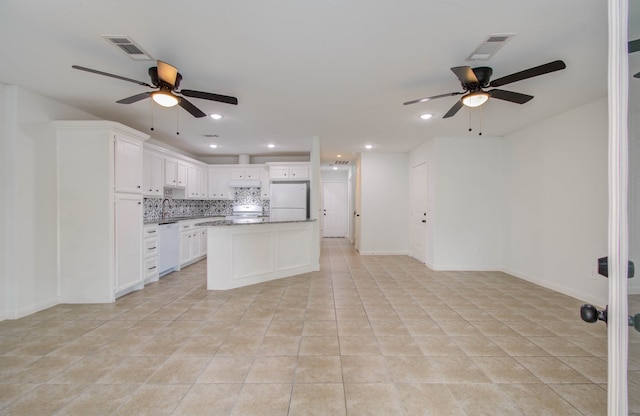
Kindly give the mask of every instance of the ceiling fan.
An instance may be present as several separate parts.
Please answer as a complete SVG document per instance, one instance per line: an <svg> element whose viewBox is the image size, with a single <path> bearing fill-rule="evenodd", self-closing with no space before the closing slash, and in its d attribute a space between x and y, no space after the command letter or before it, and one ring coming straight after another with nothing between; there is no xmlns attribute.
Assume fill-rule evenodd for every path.
<svg viewBox="0 0 640 416"><path fill-rule="evenodd" d="M428 101L434 99L458 95L464 95L449 110L442 118L448 118L453 116L464 106L473 107L477 107L483 104L490 98L494 98L520 104L523 104L535 97L529 95L495 88L508 84L530 78L567 68L565 64L562 60L557 60L552 62L531 68L490 81L493 70L489 67L482 67L472 68L468 66L453 67L451 69L461 82L464 91L447 93L405 102L404 105L408 105ZM484 91L488 87L495 89Z"/></svg>
<svg viewBox="0 0 640 416"><path fill-rule="evenodd" d="M199 109L185 98L175 95L180 94L184 96L203 99L220 102L228 104L237 105L238 101L236 97L228 96L205 92L183 89L178 91L182 77L177 68L165 62L158 60L156 66L150 67L148 71L152 85L144 82L105 72L76 65L72 65L72 68L135 83L139 85L148 87L158 90L137 94L117 101L117 103L126 104L131 104L146 98L150 97L157 103L162 106L169 107L179 105L195 117L200 118L207 115Z"/></svg>

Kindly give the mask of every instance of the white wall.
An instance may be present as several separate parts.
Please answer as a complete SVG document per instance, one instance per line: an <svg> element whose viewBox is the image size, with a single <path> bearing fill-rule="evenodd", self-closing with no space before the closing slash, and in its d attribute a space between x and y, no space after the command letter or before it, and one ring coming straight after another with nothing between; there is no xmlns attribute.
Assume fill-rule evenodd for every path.
<svg viewBox="0 0 640 416"><path fill-rule="evenodd" d="M361 254L409 254L409 184L408 153L363 153L360 157L360 232L359 249Z"/></svg>
<svg viewBox="0 0 640 416"><path fill-rule="evenodd" d="M56 176L56 147L54 130L48 121L62 119L96 119L93 116L16 86L2 86L1 93L5 105L2 109L5 128L2 147L3 158L12 162L3 167L2 183L3 187L2 232L4 237L2 286L4 291L3 318L17 318L56 304L58 297L57 266L57 199Z"/></svg>
<svg viewBox="0 0 640 416"><path fill-rule="evenodd" d="M471 137L440 137L431 139L410 153L410 167L426 162L428 166L428 196L427 265L434 270L499 270L501 265L501 233L503 198L502 169L502 138L470 136Z"/></svg>
<svg viewBox="0 0 640 416"><path fill-rule="evenodd" d="M601 305L607 304L608 283L606 279L595 275L597 258L607 255L608 192L607 187L607 100L602 99L549 119L505 137L504 150L505 204L503 254L503 271L586 301Z"/></svg>

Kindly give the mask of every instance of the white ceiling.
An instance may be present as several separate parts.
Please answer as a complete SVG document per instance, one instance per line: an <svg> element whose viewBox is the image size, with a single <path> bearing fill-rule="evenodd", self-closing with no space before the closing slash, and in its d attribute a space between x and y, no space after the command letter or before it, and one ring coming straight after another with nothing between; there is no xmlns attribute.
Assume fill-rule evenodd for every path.
<svg viewBox="0 0 640 416"><path fill-rule="evenodd" d="M433 136L476 135L481 121L483 135L502 135L606 95L607 69L607 2L602 0L542 0L529 2L506 0L461 1L423 0L384 1L358 0L265 0L255 1L189 0L182 2L159 0L1 0L0 9L0 82L22 86L108 120L114 120L149 133L156 139L199 156L291 154L310 151L311 138L319 135L323 162L335 160L338 153L353 160L368 142L374 145L373 152L406 152ZM196 119L180 108L155 109L152 133L150 99L126 106L114 101L149 90L136 84L71 69L73 63L149 83L147 70L155 62L132 60L103 39L102 35L128 35L153 57L175 65L183 75L182 88L236 96L240 101L238 107L194 98L189 100L206 113L223 113L224 120ZM405 101L462 89L449 67L465 65L493 67L495 78L558 59L565 60L568 69L508 85L503 88L536 96L524 106L493 99L479 110L462 109L454 118L441 119L458 97L450 97L405 107ZM490 60L476 64L464 60L491 33L516 33L515 37ZM435 117L424 122L417 117L427 111ZM209 149L209 143L218 143L219 149ZM277 148L266 149L271 141Z"/></svg>

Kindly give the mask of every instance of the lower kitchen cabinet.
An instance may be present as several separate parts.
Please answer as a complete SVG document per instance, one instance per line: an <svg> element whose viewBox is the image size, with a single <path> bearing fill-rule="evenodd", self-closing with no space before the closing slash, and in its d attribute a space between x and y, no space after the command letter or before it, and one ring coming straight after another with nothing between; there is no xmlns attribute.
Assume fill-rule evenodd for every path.
<svg viewBox="0 0 640 416"><path fill-rule="evenodd" d="M143 268L144 276L144 284L157 281L159 279L158 260L158 224L149 224L144 226L143 234L144 236L143 244L144 256L144 264Z"/></svg>
<svg viewBox="0 0 640 416"><path fill-rule="evenodd" d="M140 243L142 235L142 224L141 219L143 214L142 199L142 195L126 194L117 194L115 197L115 252L116 262L115 287L116 295L134 287L143 284L143 274L141 269L142 247Z"/></svg>
<svg viewBox="0 0 640 416"><path fill-rule="evenodd" d="M180 254L180 262L181 266L187 265L203 258L206 256L206 228L200 227L195 227L194 223L203 222L203 219L193 220L181 221L180 224L181 233Z"/></svg>

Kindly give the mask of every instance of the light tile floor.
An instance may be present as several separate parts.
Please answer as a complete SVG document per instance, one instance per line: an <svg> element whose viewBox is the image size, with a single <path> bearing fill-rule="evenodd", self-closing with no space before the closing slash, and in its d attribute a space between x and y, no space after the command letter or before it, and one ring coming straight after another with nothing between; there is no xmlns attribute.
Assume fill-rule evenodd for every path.
<svg viewBox="0 0 640 416"><path fill-rule="evenodd" d="M607 349L605 324L584 324L579 317L580 301L497 272L434 272L407 256L359 256L344 239L325 239L322 243L321 271L229 291L206 291L205 262L200 262L107 305L60 305L18 320L0 322L0 415L386 415L606 415ZM631 360L631 389L640 385L640 362ZM640 412L638 399L631 399L634 412ZM636 338L631 348L640 346Z"/></svg>

